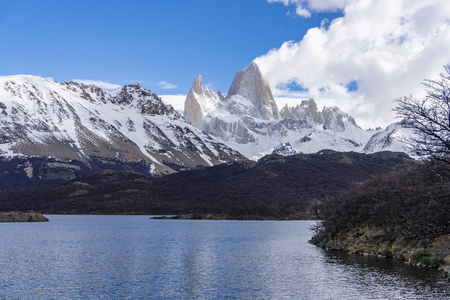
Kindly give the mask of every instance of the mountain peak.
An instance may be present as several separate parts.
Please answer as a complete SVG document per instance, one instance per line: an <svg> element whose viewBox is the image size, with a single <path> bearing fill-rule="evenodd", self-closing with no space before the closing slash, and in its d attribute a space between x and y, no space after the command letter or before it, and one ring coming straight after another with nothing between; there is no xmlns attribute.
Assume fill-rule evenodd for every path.
<svg viewBox="0 0 450 300"><path fill-rule="evenodd" d="M258 66L255 62L251 62L248 66L243 69L242 71L249 72L256 72L260 74L261 74Z"/></svg>
<svg viewBox="0 0 450 300"><path fill-rule="evenodd" d="M203 90L203 86L202 77L200 74L198 74L195 79L193 84L191 90L197 94L202 94Z"/></svg>
<svg viewBox="0 0 450 300"><path fill-rule="evenodd" d="M345 125L346 122L353 124L355 127L359 127L356 123L354 118L350 116L339 108L335 106L333 107L324 107L322 111L322 115L325 129L330 129L336 131L341 131L341 132L345 131L346 126Z"/></svg>
<svg viewBox="0 0 450 300"><path fill-rule="evenodd" d="M301 107L306 108L310 110L312 110L317 111L318 109L317 105L314 99L311 98L307 100L302 100L301 104L300 105Z"/></svg>
<svg viewBox="0 0 450 300"><path fill-rule="evenodd" d="M250 100L257 109L257 115L255 117L267 120L279 119L280 115L275 101L270 88L263 78L257 64L252 62L245 68L237 73L228 92L228 98L238 95Z"/></svg>
<svg viewBox="0 0 450 300"><path fill-rule="evenodd" d="M203 87L202 77L201 75L197 75L191 88L187 95L185 102L184 113L184 118L193 125L198 128L203 130L204 121L206 116L208 112L216 108L219 104L223 97L220 92L218 93Z"/></svg>

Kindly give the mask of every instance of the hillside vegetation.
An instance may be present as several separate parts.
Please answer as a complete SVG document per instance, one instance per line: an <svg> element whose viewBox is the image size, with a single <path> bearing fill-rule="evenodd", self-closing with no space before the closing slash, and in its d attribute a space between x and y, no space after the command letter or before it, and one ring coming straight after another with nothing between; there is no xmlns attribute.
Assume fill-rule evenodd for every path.
<svg viewBox="0 0 450 300"><path fill-rule="evenodd" d="M0 191L0 210L33 210L47 213L92 214L189 214L199 218L209 215L222 218L267 219L308 219L315 218L316 208L322 203L351 187L377 175L413 164L414 160L403 153L383 152L369 155L351 152L345 153L330 151L323 151L316 154L300 154L287 157L276 155L266 156L256 163L234 163L180 172L159 178L150 178L131 172L104 171L96 175L76 179L52 188L17 191Z"/></svg>
<svg viewBox="0 0 450 300"><path fill-rule="evenodd" d="M327 248L350 251L349 252L401 258L410 262L437 267L450 263L450 168L448 164L436 162L427 162L401 170L382 175L363 183L361 186L353 188L324 204L321 208L321 216L323 220L315 229L316 233L311 242Z"/></svg>

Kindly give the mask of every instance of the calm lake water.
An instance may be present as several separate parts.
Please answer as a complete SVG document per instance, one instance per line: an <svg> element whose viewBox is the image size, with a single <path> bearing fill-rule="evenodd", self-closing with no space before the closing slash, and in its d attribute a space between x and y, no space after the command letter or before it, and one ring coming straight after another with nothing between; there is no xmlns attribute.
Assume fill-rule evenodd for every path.
<svg viewBox="0 0 450 300"><path fill-rule="evenodd" d="M393 260L364 257L325 251L307 243L312 234L308 228L314 222L304 221L193 221L171 220L149 220L147 216L59 216L49 215L49 223L0 223L0 299L163 299L450 299L450 284L435 270L419 270Z"/></svg>

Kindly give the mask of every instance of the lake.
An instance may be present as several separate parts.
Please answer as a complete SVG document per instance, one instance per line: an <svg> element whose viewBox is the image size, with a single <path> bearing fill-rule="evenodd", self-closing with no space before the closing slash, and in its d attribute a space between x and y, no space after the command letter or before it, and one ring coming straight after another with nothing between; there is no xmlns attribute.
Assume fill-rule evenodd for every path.
<svg viewBox="0 0 450 300"><path fill-rule="evenodd" d="M313 233L308 228L315 222L307 221L215 221L149 220L147 216L65 216L47 215L50 221L45 223L0 223L0 299L240 299L450 299L450 285L437 270L420 270L394 260L360 256L323 250L307 243Z"/></svg>

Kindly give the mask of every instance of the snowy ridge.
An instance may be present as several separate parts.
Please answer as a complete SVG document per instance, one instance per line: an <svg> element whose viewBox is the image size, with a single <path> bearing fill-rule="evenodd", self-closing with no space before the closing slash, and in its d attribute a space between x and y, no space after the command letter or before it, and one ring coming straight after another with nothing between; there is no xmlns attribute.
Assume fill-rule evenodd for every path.
<svg viewBox="0 0 450 300"><path fill-rule="evenodd" d="M63 82L59 83L39 77L26 75L0 77L0 156L29 156L54 157L65 160L80 160L89 163L91 157L101 157L133 162L144 161L151 165L150 170L156 174L170 173L183 168L191 168L197 165L211 165L243 158L240 154L213 139L194 126L186 122L184 118L171 107L164 104L157 95L137 85L129 85L113 91L105 91L96 86L72 82Z"/></svg>
<svg viewBox="0 0 450 300"><path fill-rule="evenodd" d="M394 123L388 126L383 130L373 135L367 143L362 152L371 153L388 150L393 151L404 152L408 152L407 145L403 141L404 139L413 135L413 130L406 125L404 120L396 123Z"/></svg>

